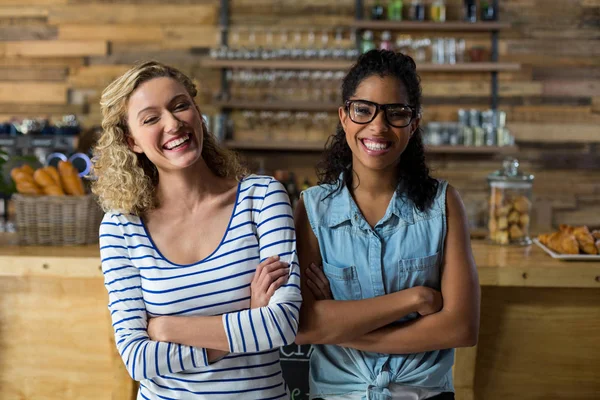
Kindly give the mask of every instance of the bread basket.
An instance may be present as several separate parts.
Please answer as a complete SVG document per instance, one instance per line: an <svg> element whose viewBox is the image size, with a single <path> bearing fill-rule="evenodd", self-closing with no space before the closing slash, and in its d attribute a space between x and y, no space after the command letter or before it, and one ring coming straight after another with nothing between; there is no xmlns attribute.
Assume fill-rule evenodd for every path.
<svg viewBox="0 0 600 400"><path fill-rule="evenodd" d="M80 196L34 196L15 194L12 198L16 213L16 225L19 243L23 245L50 245L55 246L92 244L98 242L98 232L103 213L92 194Z"/></svg>

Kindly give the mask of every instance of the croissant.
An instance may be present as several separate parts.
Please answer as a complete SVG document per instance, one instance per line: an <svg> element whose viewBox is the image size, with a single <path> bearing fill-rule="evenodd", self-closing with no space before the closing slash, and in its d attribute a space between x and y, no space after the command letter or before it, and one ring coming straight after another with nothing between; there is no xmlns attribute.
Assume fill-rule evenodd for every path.
<svg viewBox="0 0 600 400"><path fill-rule="evenodd" d="M598 255L598 250L595 245L595 241L589 230L587 226L581 226L579 227L573 228L572 233L576 238L578 242L580 249L586 254Z"/></svg>
<svg viewBox="0 0 600 400"><path fill-rule="evenodd" d="M600 230L595 230L591 232L592 235L595 239L600 240Z"/></svg>
<svg viewBox="0 0 600 400"><path fill-rule="evenodd" d="M579 254L579 245L574 235L564 231L553 232L548 238L547 247L559 253L568 254Z"/></svg>
<svg viewBox="0 0 600 400"><path fill-rule="evenodd" d="M34 172L33 177L35 181L43 190L44 194L49 195L54 195L58 196L61 195L65 195L60 185L56 183L56 182L50 173L44 168L40 168Z"/></svg>
<svg viewBox="0 0 600 400"><path fill-rule="evenodd" d="M71 163L67 161L59 161L58 165L58 169L63 189L67 194L74 195L84 195L85 193L82 182L75 167Z"/></svg>

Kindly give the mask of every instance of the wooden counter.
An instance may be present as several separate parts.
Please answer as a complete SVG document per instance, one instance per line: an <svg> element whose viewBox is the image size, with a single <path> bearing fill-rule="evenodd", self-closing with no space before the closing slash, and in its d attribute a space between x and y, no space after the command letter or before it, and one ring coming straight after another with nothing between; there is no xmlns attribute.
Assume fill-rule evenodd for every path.
<svg viewBox="0 0 600 400"><path fill-rule="evenodd" d="M583 261L579 262L554 260L535 245L523 247L495 246L482 241L472 241L472 248L479 273L480 285L486 286L581 288L600 288L600 262ZM25 246L0 246L0 276L42 276L76 278L102 277L98 246L62 247Z"/></svg>
<svg viewBox="0 0 600 400"><path fill-rule="evenodd" d="M590 399L600 392L600 302L600 262L563 262L552 259L536 246L522 247L493 246L482 241L474 241L472 245L482 287L482 304L480 338L478 347L458 350L455 365L455 383L458 399ZM100 264L98 246L66 247L25 247L6 245L0 247L0 393L0 399L132 399L132 385L114 348L113 335L108 322L107 301Z"/></svg>

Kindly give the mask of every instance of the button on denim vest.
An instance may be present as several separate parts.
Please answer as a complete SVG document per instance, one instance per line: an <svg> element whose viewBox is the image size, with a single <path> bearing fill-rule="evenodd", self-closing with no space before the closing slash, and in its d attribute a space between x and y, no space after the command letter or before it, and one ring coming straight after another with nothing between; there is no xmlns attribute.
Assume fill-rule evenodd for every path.
<svg viewBox="0 0 600 400"><path fill-rule="evenodd" d="M446 229L446 210L445 205L447 181L439 181L437 194L430 208L421 213L408 198L397 192L393 196L381 221L372 229L362 215L347 188L336 191L334 185L321 185L305 190L303 196L310 224L320 246L324 273L328 277L334 300L360 300L388 294L416 286L426 286L440 291L441 286L440 273ZM391 384L423 388L435 391L453 391L451 371L454 359L454 349L449 349L412 354L392 355L363 351L331 345L313 345L313 351L310 361L310 388L311 398L352 392L366 394L365 398L379 400L389 398L387 387ZM398 324L418 317L416 313L400 319Z"/></svg>

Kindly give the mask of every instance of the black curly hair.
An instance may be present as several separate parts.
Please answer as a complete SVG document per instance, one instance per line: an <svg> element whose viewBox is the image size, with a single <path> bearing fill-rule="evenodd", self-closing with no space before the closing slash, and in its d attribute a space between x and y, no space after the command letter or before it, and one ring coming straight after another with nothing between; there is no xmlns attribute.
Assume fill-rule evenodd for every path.
<svg viewBox="0 0 600 400"><path fill-rule="evenodd" d="M407 90L410 105L420 112L422 91L414 60L410 56L387 50L372 50L359 57L342 81L342 100L343 104L353 96L357 88L362 81L374 75L385 77L389 76L394 77L404 84ZM424 211L430 207L437 192L438 182L429 175L429 169L426 164L422 136L422 130L419 125L410 139L406 148L402 154L398 166L398 190L408 197L420 211ZM318 184L331 184L335 186L334 192L340 190L343 185L352 189L353 172L352 167L352 152L348 145L342 125L338 123L335 134L330 136L326 144L322 158L317 167ZM343 172L343 179L340 184L339 176Z"/></svg>

